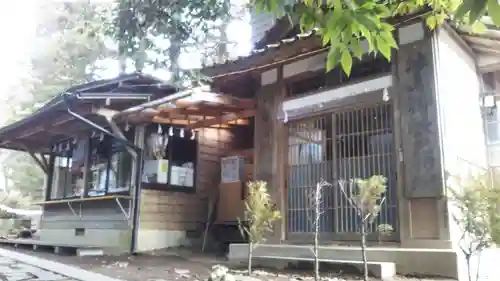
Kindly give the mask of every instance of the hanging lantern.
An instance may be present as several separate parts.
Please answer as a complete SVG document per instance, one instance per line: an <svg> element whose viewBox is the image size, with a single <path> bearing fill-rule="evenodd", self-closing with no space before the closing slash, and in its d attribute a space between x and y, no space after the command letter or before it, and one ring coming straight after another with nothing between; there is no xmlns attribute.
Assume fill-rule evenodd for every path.
<svg viewBox="0 0 500 281"><path fill-rule="evenodd" d="M195 138L195 132L193 129L191 132L191 138L189 139L194 140Z"/></svg>
<svg viewBox="0 0 500 281"><path fill-rule="evenodd" d="M184 138L184 129L181 129L180 132L180 137L183 138Z"/></svg>
<svg viewBox="0 0 500 281"><path fill-rule="evenodd" d="M170 127L169 130L169 136L173 136L173 127Z"/></svg>

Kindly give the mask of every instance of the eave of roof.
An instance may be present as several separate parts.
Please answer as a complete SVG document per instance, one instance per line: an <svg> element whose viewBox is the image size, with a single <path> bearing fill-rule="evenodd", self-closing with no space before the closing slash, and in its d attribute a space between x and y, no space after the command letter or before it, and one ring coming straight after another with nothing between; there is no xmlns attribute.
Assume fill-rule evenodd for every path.
<svg viewBox="0 0 500 281"><path fill-rule="evenodd" d="M482 54L494 56L500 56L500 31L493 23L490 17L485 17L480 20L486 25L487 29L483 32L479 33L474 33L469 29L463 27L459 29L456 29L458 33L464 40L472 49L476 53L480 55Z"/></svg>
<svg viewBox="0 0 500 281"><path fill-rule="evenodd" d="M17 134L15 130L25 130L31 125L36 126L41 123L41 120L67 113L67 105L63 97L64 93L74 97L75 105L81 104L85 105L102 103L108 99L113 99L128 100L135 103L149 100L151 96L160 94L168 95L177 90L177 88L155 77L139 73L132 73L111 79L99 80L75 86L68 89L51 100L32 114L16 122L0 128L0 143L11 138L9 137L12 133ZM1 148L24 150L23 145L16 145L12 146L12 142L7 146L1 145Z"/></svg>
<svg viewBox="0 0 500 281"><path fill-rule="evenodd" d="M307 53L314 52L318 50L323 49L320 38L317 34L318 29L313 29L308 32L300 33L292 37L279 40L278 42L272 44L268 44L262 48L252 50L251 54L246 56L241 56L223 63L217 64L203 68L201 72L205 75L212 78L218 78L223 75L223 76L245 72L258 68L261 70L263 66L289 59L291 57Z"/></svg>

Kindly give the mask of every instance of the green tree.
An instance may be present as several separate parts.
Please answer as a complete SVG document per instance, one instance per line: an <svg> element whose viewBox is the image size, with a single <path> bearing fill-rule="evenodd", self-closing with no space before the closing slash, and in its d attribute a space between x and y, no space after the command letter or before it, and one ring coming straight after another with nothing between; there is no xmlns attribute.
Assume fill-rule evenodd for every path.
<svg viewBox="0 0 500 281"><path fill-rule="evenodd" d="M206 49L208 41L213 42L213 37L224 38L226 32L219 32L227 23L230 16L231 0L166 1L156 0L144 1L122 0L116 0L116 5L113 24L109 31L120 44L119 52L122 56L134 60L135 68L142 70L145 64L151 65L155 68L167 68L172 75L171 82L181 84L190 77L191 72L182 70L179 65L179 58L181 54L189 51ZM224 50L224 46L218 45L217 51L221 57L220 52Z"/></svg>
<svg viewBox="0 0 500 281"><path fill-rule="evenodd" d="M32 71L22 82L22 87L17 88L9 105L11 110L9 122L21 119L70 86L88 81L92 78L97 68L95 64L98 60L116 56L116 51L106 47L104 29L110 18L110 7L88 3L87 1L66 2L41 1L37 10L45 11L37 21L37 27L36 48L30 60ZM44 173L27 153L8 151L8 155L4 161L4 174L8 179L9 189L18 191L21 195L34 200L39 200L43 198ZM23 95L24 99L18 99L14 95ZM26 93L30 94L26 98Z"/></svg>
<svg viewBox="0 0 500 281"><path fill-rule="evenodd" d="M453 203L451 212L453 220L461 230L461 233L458 245L462 252L466 261L469 281L479 280L480 257L483 250L493 245L500 243L500 215L499 211L500 205L500 182L487 172L477 175L472 175L465 177L458 176L454 177L456 185L448 188L451 203ZM473 257L477 257L478 262L476 272L476 279L473 278L471 261Z"/></svg>
<svg viewBox="0 0 500 281"><path fill-rule="evenodd" d="M369 52L381 54L390 61L392 49L398 47L393 35L395 27L393 18L399 16L412 15L424 17L429 28L434 29L445 21L449 21L458 26L465 25L471 27L479 28L483 25L478 21L483 15L490 15L495 25L500 26L500 3L495 0L365 0L328 0L324 1L308 0L300 1L300 4L291 5L289 0L252 0L251 5L256 7L258 11L266 11L275 13L279 16L286 14L299 17L302 30L318 29L325 46L330 46L327 61L327 72L340 64L346 74L350 74L353 62L353 57L360 59L363 53L360 43L363 38L369 43Z"/></svg>
<svg viewBox="0 0 500 281"><path fill-rule="evenodd" d="M367 243L366 239L367 235L367 228L374 223L378 216L382 205L383 205L386 199L387 181L386 177L379 175L375 175L365 179L355 179L348 181L339 181L340 189L350 206L355 209L360 221L361 249L364 268L364 281L368 281L368 264L366 250L367 252Z"/></svg>
<svg viewBox="0 0 500 281"><path fill-rule="evenodd" d="M252 256L253 250L257 245L266 241L268 234L273 232L273 223L281 218L280 212L275 207L267 188L267 182L263 181L252 181L247 183L248 189L248 193L245 202L245 207L244 218L238 218L238 223L242 236L248 238L248 274L250 275L252 271Z"/></svg>

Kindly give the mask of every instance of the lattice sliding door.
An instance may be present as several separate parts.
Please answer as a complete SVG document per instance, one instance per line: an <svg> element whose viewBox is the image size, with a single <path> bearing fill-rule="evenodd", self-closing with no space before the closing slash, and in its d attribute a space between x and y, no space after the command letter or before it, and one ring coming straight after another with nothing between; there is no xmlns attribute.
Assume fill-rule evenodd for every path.
<svg viewBox="0 0 500 281"><path fill-rule="evenodd" d="M320 229L322 233L344 234L359 232L360 219L339 188L339 182L347 182L352 179L369 177L373 175L384 175L388 180L386 196L386 200L382 207L379 218L370 228L369 232L375 232L378 224L390 224L396 232L399 225L397 221L395 159L393 141L393 121L392 106L389 102L379 105L333 113L310 119L289 124L287 193L288 207L287 225L288 233L309 233L313 231L311 220L311 210L309 202L310 193L318 181L322 178L331 183L331 187L323 189L322 215L320 222Z"/></svg>

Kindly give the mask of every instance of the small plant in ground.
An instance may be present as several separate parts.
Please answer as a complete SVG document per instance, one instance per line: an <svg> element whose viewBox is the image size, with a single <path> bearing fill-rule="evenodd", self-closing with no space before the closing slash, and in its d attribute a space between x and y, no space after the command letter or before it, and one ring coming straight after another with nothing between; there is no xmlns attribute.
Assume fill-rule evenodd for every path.
<svg viewBox="0 0 500 281"><path fill-rule="evenodd" d="M308 217L312 226L314 227L314 235L313 248L312 250L314 258L314 277L315 281L319 281L319 242L320 222L321 216L323 212L321 208L323 200L322 197L323 188L327 187L332 185L322 179L317 183L315 187L311 189L308 195Z"/></svg>
<svg viewBox="0 0 500 281"><path fill-rule="evenodd" d="M476 256L478 261L475 280L478 281L479 277L480 259L482 251L492 245L500 243L500 187L494 179L493 181L487 172L485 174L463 178L459 177L455 177L455 181L456 185L448 188L452 203L450 212L454 221L462 231L458 244L466 260L469 281L473 281L471 259Z"/></svg>
<svg viewBox="0 0 500 281"><path fill-rule="evenodd" d="M339 181L339 185L342 192L349 203L356 211L360 219L361 248L364 272L364 280L368 281L368 268L366 252L367 246L366 239L367 233L366 228L373 223L377 217L379 213L381 205L385 202L385 195L387 179L383 176L379 175L375 175L366 179L354 179L347 181Z"/></svg>
<svg viewBox="0 0 500 281"><path fill-rule="evenodd" d="M277 220L281 218L280 212L276 208L272 201L265 181L252 181L247 184L248 189L248 193L245 200L245 210L243 219L238 218L238 226L243 236L248 238L248 274L250 275L252 271L252 258L253 250L257 245L266 241L267 235L273 232L273 223Z"/></svg>

